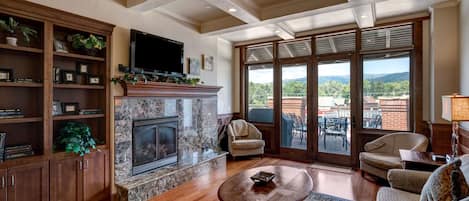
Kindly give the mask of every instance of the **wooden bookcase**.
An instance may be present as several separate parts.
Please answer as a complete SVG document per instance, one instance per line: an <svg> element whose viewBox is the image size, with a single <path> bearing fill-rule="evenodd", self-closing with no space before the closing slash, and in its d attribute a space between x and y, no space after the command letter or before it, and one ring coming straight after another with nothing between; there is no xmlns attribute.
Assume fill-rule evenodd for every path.
<svg viewBox="0 0 469 201"><path fill-rule="evenodd" d="M44 191L49 191L46 196L41 196L43 200L57 200L84 200L88 197L96 197L109 198L110 192L109 179L111 175L109 170L110 126L110 55L113 25L24 1L8 0L1 0L0 5L0 19L6 19L11 16L21 24L26 25L38 31L38 37L32 39L29 44L24 41L22 35L18 36L18 47L12 46L6 44L4 32L0 31L0 69L4 68L13 69L13 78L31 78L37 82L29 83L7 82L0 82L0 109L7 109L20 108L24 114L25 118L0 119L0 132L7 132L6 146L31 144L36 155L8 160L0 163L0 177L6 177L8 183L19 169L23 172L27 172L29 166L32 172L39 170L48 174L48 181L42 180L37 183ZM98 150L84 157L66 153L56 147L55 141L61 126L68 121L83 122L90 126L93 136L99 145ZM80 33L86 36L90 34L101 36L106 39L106 48L93 57L68 45L68 53L54 51L54 39L59 39L65 42L68 35ZM53 77L53 68L58 67L64 70L76 71L76 63L84 63L88 65L90 74L99 76L101 83L97 85L87 85L87 75L77 74L77 82L72 84L55 83ZM103 114L81 115L77 114L54 116L52 107L54 99L63 102L78 103L80 109L101 109ZM67 193L70 189L61 189L65 182L71 182L62 175L83 175L82 179L77 179L81 195L72 198ZM100 175L102 182L86 178L93 174ZM66 164L76 168L65 168L63 161L78 161ZM48 170L57 170L73 172L57 174ZM0 191L0 201L7 195ZM76 174L72 171L83 171ZM15 189L16 193L23 189ZM37 196L30 200L38 200ZM86 168L97 166L101 168ZM23 181L17 181L18 185ZM18 179L22 177L16 175Z"/></svg>

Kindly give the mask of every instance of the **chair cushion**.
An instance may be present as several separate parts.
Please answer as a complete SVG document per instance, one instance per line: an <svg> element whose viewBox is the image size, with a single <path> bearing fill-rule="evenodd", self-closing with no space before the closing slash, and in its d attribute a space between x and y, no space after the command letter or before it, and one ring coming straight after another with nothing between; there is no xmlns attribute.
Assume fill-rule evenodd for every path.
<svg viewBox="0 0 469 201"><path fill-rule="evenodd" d="M242 140L236 140L232 142L232 148L235 149L255 149L260 148L265 146L265 142L263 140L249 139L244 139Z"/></svg>
<svg viewBox="0 0 469 201"><path fill-rule="evenodd" d="M378 192L376 199L376 201L419 201L419 198L420 196L421 195L408 192L395 189L387 187L381 187Z"/></svg>
<svg viewBox="0 0 469 201"><path fill-rule="evenodd" d="M424 186L422 190L420 201L443 201L458 200L465 197L469 193L469 188L459 168L461 165L461 160L458 159L448 164L442 166L435 170L429 178ZM453 193L454 188L452 188L454 182L453 182L451 178L453 172L459 172L461 176L457 178L458 187L456 191L460 191L457 198L454 198ZM459 197L459 195L463 195L463 197Z"/></svg>
<svg viewBox="0 0 469 201"><path fill-rule="evenodd" d="M233 135L236 137L245 137L249 135L248 123L246 121L242 120L233 120L231 123L231 125L233 129Z"/></svg>
<svg viewBox="0 0 469 201"><path fill-rule="evenodd" d="M402 168L400 157L393 156L388 154L381 153L361 152L359 157L361 161L362 161L372 166L377 167L383 169L391 169L398 168L398 169Z"/></svg>

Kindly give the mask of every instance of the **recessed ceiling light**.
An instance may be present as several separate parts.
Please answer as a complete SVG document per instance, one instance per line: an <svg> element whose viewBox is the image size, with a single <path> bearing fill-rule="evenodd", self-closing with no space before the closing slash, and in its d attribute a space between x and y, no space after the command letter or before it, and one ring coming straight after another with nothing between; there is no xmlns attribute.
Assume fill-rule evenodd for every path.
<svg viewBox="0 0 469 201"><path fill-rule="evenodd" d="M275 29L275 33L280 33L282 31L276 30Z"/></svg>
<svg viewBox="0 0 469 201"><path fill-rule="evenodd" d="M229 8L228 11L231 12L236 12L238 10L234 8Z"/></svg>
<svg viewBox="0 0 469 201"><path fill-rule="evenodd" d="M364 19L368 17L369 16L363 15L361 15L361 18Z"/></svg>
<svg viewBox="0 0 469 201"><path fill-rule="evenodd" d="M209 6L205 6L206 9L211 9L213 7Z"/></svg>

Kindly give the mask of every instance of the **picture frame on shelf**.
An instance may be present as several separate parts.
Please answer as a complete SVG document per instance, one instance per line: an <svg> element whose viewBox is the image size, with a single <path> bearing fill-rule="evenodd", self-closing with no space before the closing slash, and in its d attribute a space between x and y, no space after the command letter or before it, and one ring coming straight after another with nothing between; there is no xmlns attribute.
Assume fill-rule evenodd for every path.
<svg viewBox="0 0 469 201"><path fill-rule="evenodd" d="M55 39L54 40L54 48L55 52L65 53L69 53L67 46L66 46L65 42Z"/></svg>
<svg viewBox="0 0 469 201"><path fill-rule="evenodd" d="M87 84L90 85L101 85L101 81L100 76L94 75L88 75L87 78Z"/></svg>
<svg viewBox="0 0 469 201"><path fill-rule="evenodd" d="M61 81L61 68L59 67L53 67L53 79L54 83L60 83Z"/></svg>
<svg viewBox="0 0 469 201"><path fill-rule="evenodd" d="M10 82L14 80L13 75L13 70L11 69L0 68L0 82Z"/></svg>
<svg viewBox="0 0 469 201"><path fill-rule="evenodd" d="M61 72L61 76L62 80L61 78L62 83L74 84L78 82L77 81L76 72L74 71L62 70Z"/></svg>
<svg viewBox="0 0 469 201"><path fill-rule="evenodd" d="M74 115L78 114L79 108L79 104L75 102L65 102L63 103L62 104L62 114L70 115Z"/></svg>
<svg viewBox="0 0 469 201"><path fill-rule="evenodd" d="M202 69L206 71L213 71L214 67L214 58L213 56L209 56L202 54Z"/></svg>
<svg viewBox="0 0 469 201"><path fill-rule="evenodd" d="M53 111L53 116L61 115L63 114L62 110L62 106L60 101L58 101L54 100L53 102L52 111L53 109L52 113Z"/></svg>
<svg viewBox="0 0 469 201"><path fill-rule="evenodd" d="M90 73L89 70L90 64L81 62L77 62L76 65L76 70L77 74L85 74L85 75Z"/></svg>

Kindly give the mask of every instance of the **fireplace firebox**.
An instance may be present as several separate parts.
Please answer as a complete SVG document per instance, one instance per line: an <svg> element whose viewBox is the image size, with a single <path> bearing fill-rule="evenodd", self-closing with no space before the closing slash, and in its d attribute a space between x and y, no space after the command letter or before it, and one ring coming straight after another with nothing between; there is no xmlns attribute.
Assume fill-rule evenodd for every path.
<svg viewBox="0 0 469 201"><path fill-rule="evenodd" d="M178 126L178 116L173 117L168 117L152 119L136 120L133 122L132 141L132 167L132 174L135 175L171 164L177 163L177 148Z"/></svg>

